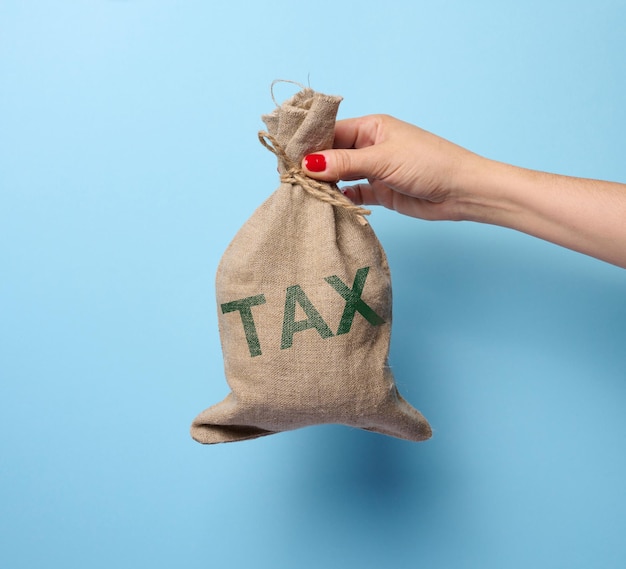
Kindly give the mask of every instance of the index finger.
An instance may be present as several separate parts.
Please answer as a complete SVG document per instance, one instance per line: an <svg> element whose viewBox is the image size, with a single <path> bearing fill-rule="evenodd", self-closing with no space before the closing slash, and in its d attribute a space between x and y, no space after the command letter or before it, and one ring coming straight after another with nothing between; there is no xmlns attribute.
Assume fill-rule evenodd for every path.
<svg viewBox="0 0 626 569"><path fill-rule="evenodd" d="M369 115L361 117L346 119L336 121L333 148L342 149L355 149L362 148L376 144L381 124L381 118L377 115Z"/></svg>

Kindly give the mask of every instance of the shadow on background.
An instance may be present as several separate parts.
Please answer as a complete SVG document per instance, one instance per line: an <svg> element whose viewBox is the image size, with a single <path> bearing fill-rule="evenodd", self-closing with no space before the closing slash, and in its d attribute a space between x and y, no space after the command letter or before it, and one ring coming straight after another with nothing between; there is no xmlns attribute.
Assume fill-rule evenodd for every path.
<svg viewBox="0 0 626 569"><path fill-rule="evenodd" d="M446 489L446 471L450 468L449 459L442 454L434 452L431 443L417 443L399 440L377 434L345 427L332 425L306 429L305 440L300 441L299 447L308 447L304 458L299 465L298 485L294 499L315 516L328 517L328 522L338 527L350 523L366 526L382 523L389 529L395 528L397 532L407 521L412 520L413 529L419 522L414 513L421 512L419 518L426 522L438 505L438 494Z"/></svg>
<svg viewBox="0 0 626 569"><path fill-rule="evenodd" d="M573 422L565 393L594 389L609 390L608 398L623 398L626 352L621 347L626 336L626 275L616 268L567 252L562 254L548 244L538 245L495 228L470 229L447 225L421 234L419 226L409 240L398 231L386 246L394 284L394 320L390 360L400 392L429 419L434 429L434 439L424 443L413 443L338 426L324 426L302 431L300 444L307 448L302 465L304 485L315 509L336 508L338 499L356 515L394 522L410 517L414 526L439 515L451 519L458 509L472 502L471 476L489 479L489 463L506 470L514 459L498 453L502 445L511 453L534 453L533 446L558 444L559 430L551 442L546 417L565 428Z"/></svg>

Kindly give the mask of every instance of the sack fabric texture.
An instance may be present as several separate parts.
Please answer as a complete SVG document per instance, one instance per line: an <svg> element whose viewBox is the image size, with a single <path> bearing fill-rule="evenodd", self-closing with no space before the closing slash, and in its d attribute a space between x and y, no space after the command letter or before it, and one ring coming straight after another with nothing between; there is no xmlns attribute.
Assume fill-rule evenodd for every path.
<svg viewBox="0 0 626 569"><path fill-rule="evenodd" d="M399 394L388 361L392 311L390 274L385 254L370 225L334 185L325 185L327 200L313 194L307 179L298 168L304 155L332 147L336 115L341 97L324 95L306 87L263 118L269 132L262 134L279 158L280 186L250 217L227 248L217 269L216 290L219 325L226 377L231 390L224 400L200 413L192 423L191 434L196 441L207 444L245 440L316 424L338 423L413 441L423 441L432 435L427 420Z"/></svg>

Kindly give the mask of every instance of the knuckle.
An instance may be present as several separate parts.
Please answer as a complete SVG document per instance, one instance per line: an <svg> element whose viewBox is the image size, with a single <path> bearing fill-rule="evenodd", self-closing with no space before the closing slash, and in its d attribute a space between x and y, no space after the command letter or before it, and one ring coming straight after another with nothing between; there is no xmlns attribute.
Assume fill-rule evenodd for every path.
<svg viewBox="0 0 626 569"><path fill-rule="evenodd" d="M350 171L350 157L349 153L345 150L339 150L334 151L334 163L333 174L339 179L341 179L347 175Z"/></svg>

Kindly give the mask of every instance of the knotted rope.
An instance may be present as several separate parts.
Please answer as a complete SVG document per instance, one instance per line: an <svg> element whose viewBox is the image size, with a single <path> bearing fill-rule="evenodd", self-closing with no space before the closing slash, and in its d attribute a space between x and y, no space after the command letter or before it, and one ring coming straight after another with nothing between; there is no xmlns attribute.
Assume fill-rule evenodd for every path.
<svg viewBox="0 0 626 569"><path fill-rule="evenodd" d="M283 162L287 170L280 178L281 182L300 186L311 195L324 202L342 208L359 216L359 221L366 225L367 221L361 216L369 215L371 211L354 204L346 197L342 194L336 184L328 182L320 182L310 177L296 164L290 160L282 147L273 136L263 130L258 133L259 140L263 146L277 156L279 160Z"/></svg>

